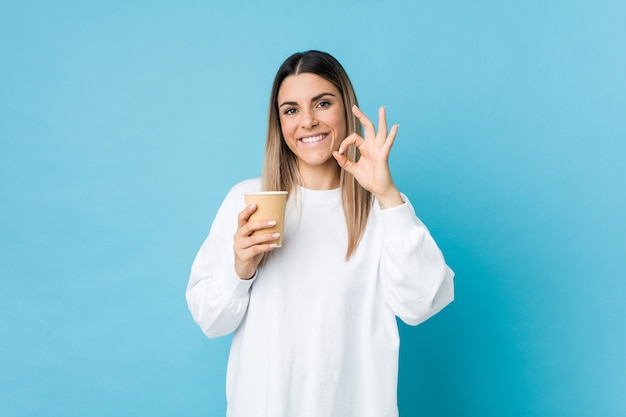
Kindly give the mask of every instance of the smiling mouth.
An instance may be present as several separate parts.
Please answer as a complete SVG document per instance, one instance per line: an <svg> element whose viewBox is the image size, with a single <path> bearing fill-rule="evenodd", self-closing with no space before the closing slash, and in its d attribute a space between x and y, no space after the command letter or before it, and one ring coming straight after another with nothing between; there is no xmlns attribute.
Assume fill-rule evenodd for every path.
<svg viewBox="0 0 626 417"><path fill-rule="evenodd" d="M314 143L322 141L328 135L326 134L321 134L319 135L301 138L300 140L304 143L311 144L309 143Z"/></svg>

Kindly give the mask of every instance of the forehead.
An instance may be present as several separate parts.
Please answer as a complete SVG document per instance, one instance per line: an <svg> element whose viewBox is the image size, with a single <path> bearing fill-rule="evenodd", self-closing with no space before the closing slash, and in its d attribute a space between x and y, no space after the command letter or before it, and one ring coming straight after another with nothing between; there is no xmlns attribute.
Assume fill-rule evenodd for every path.
<svg viewBox="0 0 626 417"><path fill-rule="evenodd" d="M300 73L302 74L288 76L283 81L278 92L278 101L287 100L294 101L310 99L322 93L330 93L336 95L338 99L341 97L341 93L334 85L334 84L318 75L310 73Z"/></svg>

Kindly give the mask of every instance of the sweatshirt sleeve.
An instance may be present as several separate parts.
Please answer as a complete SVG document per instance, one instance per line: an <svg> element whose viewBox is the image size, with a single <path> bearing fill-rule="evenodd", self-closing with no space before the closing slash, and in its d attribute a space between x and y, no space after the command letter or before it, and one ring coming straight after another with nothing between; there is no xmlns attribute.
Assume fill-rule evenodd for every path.
<svg viewBox="0 0 626 417"><path fill-rule="evenodd" d="M447 265L440 250L425 226L417 217L410 202L403 196L406 203L395 208L385 209L375 208L375 214L379 216L383 224L384 232L380 265L380 276L386 304L401 320L410 325L417 325L436 314L454 299L453 272Z"/></svg>
<svg viewBox="0 0 626 417"><path fill-rule="evenodd" d="M240 193L234 189L227 195L213 222L208 236L202 245L194 261L186 291L186 300L194 321L198 324L207 337L213 338L222 336L233 332L239 325L247 310L250 289L256 277L249 280L241 280L234 271L233 236L236 230L237 216L244 206L243 197L238 198Z"/></svg>

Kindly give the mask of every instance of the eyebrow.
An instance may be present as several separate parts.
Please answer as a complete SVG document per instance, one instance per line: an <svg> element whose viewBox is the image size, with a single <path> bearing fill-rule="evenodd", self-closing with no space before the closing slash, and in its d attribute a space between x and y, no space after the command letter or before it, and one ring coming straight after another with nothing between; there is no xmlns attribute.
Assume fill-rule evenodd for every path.
<svg viewBox="0 0 626 417"><path fill-rule="evenodd" d="M329 96L336 97L336 95L332 93L327 92L323 92L315 96L311 99L311 102L314 102L322 98L323 97L328 95ZM279 108L286 105L297 105L297 102L289 101L287 101L282 103L278 106Z"/></svg>

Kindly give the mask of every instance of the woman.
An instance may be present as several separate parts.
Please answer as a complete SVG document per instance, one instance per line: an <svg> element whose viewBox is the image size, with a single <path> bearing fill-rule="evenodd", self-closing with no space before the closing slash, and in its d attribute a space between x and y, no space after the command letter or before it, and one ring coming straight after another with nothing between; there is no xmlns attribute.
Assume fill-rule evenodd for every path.
<svg viewBox="0 0 626 417"><path fill-rule="evenodd" d="M378 113L378 130L358 108L353 88L342 66L329 54L316 51L292 54L279 69L272 88L263 177L240 182L229 191L194 262L187 290L187 301L194 319L209 338L234 333L227 372L228 417L308 417L397 417L397 385L399 338L396 317L414 326L432 316L453 300L453 272L448 268L435 242L417 217L408 199L397 190L389 171L388 156L399 126L393 125L388 132L384 107ZM289 190L283 247L276 248L277 234L265 233L252 236L252 232L273 226L273 219L248 221L256 206L244 207L243 193L262 190Z"/></svg>

